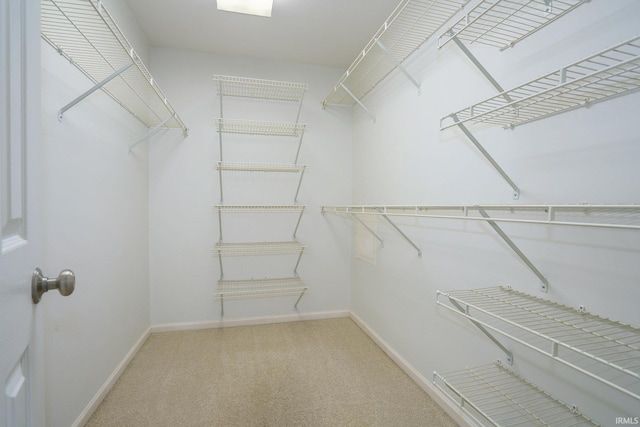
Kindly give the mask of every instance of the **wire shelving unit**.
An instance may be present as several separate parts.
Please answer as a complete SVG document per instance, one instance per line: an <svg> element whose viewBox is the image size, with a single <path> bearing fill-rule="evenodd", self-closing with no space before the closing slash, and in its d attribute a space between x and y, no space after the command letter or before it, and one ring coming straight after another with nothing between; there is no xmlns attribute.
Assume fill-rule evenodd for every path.
<svg viewBox="0 0 640 427"><path fill-rule="evenodd" d="M539 78L453 113L441 119L441 129L467 123L486 123L503 126L509 128L563 112L582 107L636 90L640 89L640 36L636 36L623 42Z"/></svg>
<svg viewBox="0 0 640 427"><path fill-rule="evenodd" d="M496 47L502 50L509 48L586 2L583 0L483 0L446 30L438 38L440 48L456 37L464 42L482 44Z"/></svg>
<svg viewBox="0 0 640 427"><path fill-rule="evenodd" d="M507 426L567 426L582 427L598 425L578 412L576 408L558 400L503 366L498 362L441 374L434 372L433 379L434 385L446 396L469 416L480 425Z"/></svg>
<svg viewBox="0 0 640 427"><path fill-rule="evenodd" d="M218 256L220 269L220 279L217 285L215 297L221 304L221 315L224 316L224 301L267 297L298 296L293 308L297 310L300 299L308 292L308 288L298 276L297 270L302 256L306 251L306 246L297 241L296 235L306 207L296 204L306 166L298 163L301 145L307 125L298 123L305 93L309 88L306 84L221 75L215 75L213 79L215 83L220 102L220 117L213 120L219 136L219 161L214 164L219 173L220 195L220 204L213 207L213 211L218 213L219 231L220 238L213 251L214 256ZM293 200L294 204L286 205L225 205L223 194L223 172L250 172L299 174L299 179ZM235 134L299 138L294 162L287 164L228 162L223 156L223 134ZM276 214L278 219L282 219L282 214L295 214L297 218L291 241L274 241L226 242L223 237L223 214ZM275 278L228 280L224 279L223 257L239 256L246 257L297 255L297 260L293 269L293 277ZM264 121L224 118L224 101L225 97L235 97L297 103L298 107L295 122L286 122ZM258 223L257 217L249 216L242 221ZM256 236L254 230L253 240L262 240ZM264 222L261 217L260 224Z"/></svg>
<svg viewBox="0 0 640 427"><path fill-rule="evenodd" d="M223 117L223 98L227 96L269 100L298 102L298 109L295 123L298 122L305 93L308 89L308 84L260 79L233 76L219 75L214 75L213 79L216 85L217 93L220 99L220 117Z"/></svg>
<svg viewBox="0 0 640 427"><path fill-rule="evenodd" d="M291 277L289 278L257 279L245 280L220 280L217 285L216 291L214 298L220 301L221 305L221 313L224 314L224 300L234 300L275 297L292 296L299 296L293 308L297 307L300 300L308 291L308 288L299 277Z"/></svg>
<svg viewBox="0 0 640 427"><path fill-rule="evenodd" d="M414 84L419 87L418 83L410 76L402 66L403 62L415 51L419 48L450 19L461 10L468 0L403 0L396 8L359 54L323 102L323 107L332 104L354 106L357 102L368 112L360 100L383 80L390 73L396 68L400 68Z"/></svg>
<svg viewBox="0 0 640 427"><path fill-rule="evenodd" d="M508 285L488 288L445 292L437 291L437 304L467 318L475 324L503 335L609 386L627 395L640 401L640 328L588 313L583 310L562 305L513 290Z"/></svg>
<svg viewBox="0 0 640 427"><path fill-rule="evenodd" d="M65 112L95 91L100 89L151 130L130 147L132 148L162 127L182 129L186 136L188 130L124 35L100 0L41 0L41 37L68 60L93 83L93 87L60 109L59 116L60 121Z"/></svg>
<svg viewBox="0 0 640 427"><path fill-rule="evenodd" d="M214 255L229 256L252 256L279 255L300 254L306 251L306 246L296 241L284 241L280 242L254 242L232 243L226 243L220 242L215 244Z"/></svg>
<svg viewBox="0 0 640 427"><path fill-rule="evenodd" d="M214 122L217 132L228 133L233 133L251 135L277 136L290 137L300 137L307 128L307 124L274 122L245 120L217 118Z"/></svg>
<svg viewBox="0 0 640 427"><path fill-rule="evenodd" d="M288 164L278 164L256 163L234 162L216 162L214 167L218 170L227 171L256 172L281 173L303 173L306 169L306 165Z"/></svg>

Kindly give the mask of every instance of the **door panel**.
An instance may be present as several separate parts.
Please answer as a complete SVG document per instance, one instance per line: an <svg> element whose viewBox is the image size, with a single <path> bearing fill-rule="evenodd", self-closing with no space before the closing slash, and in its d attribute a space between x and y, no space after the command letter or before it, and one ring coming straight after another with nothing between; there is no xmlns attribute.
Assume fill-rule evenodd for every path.
<svg viewBox="0 0 640 427"><path fill-rule="evenodd" d="M39 328L40 314L31 302L31 275L35 267L42 264L39 224L39 174L38 155L40 51L39 30L39 2L31 0L0 0L0 391L0 427L44 425L44 406L42 376L43 357Z"/></svg>

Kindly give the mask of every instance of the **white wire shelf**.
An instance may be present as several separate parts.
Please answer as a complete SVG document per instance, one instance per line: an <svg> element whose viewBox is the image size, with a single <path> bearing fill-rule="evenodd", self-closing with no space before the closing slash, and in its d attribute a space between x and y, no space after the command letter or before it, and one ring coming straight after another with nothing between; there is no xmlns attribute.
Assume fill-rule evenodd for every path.
<svg viewBox="0 0 640 427"><path fill-rule="evenodd" d="M441 219L454 219L482 221L524 223L607 228L640 229L640 205L440 205L353 205L351 206L321 206L322 213L350 215L382 215L404 217L417 217ZM489 216L483 216L480 212L484 212Z"/></svg>
<svg viewBox="0 0 640 427"><path fill-rule="evenodd" d="M224 133L231 133L253 135L275 136L292 137L300 137L307 128L306 124L274 122L232 119L216 118L214 121L217 131Z"/></svg>
<svg viewBox="0 0 640 427"><path fill-rule="evenodd" d="M636 36L610 48L510 90L505 91L495 96L449 115L441 119L441 130L465 123L486 123L500 125L509 128L587 105L636 90L640 87L640 36Z"/></svg>
<svg viewBox="0 0 640 427"><path fill-rule="evenodd" d="M216 205L212 208L214 212L233 213L300 213L306 210L306 206L302 205Z"/></svg>
<svg viewBox="0 0 640 427"><path fill-rule="evenodd" d="M434 372L434 385L463 410L468 415L481 425L529 427L527 426L599 426L578 412L576 408L563 403L496 362L491 364L440 374Z"/></svg>
<svg viewBox="0 0 640 427"><path fill-rule="evenodd" d="M284 173L299 173L306 170L306 165L290 164L273 164L251 163L229 162L221 162L217 161L215 165L216 170L227 171L261 172Z"/></svg>
<svg viewBox="0 0 640 427"><path fill-rule="evenodd" d="M217 93L221 96L227 96L253 98L298 102L302 100L305 92L308 88L308 84L295 83L233 76L215 75L213 79L216 83Z"/></svg>
<svg viewBox="0 0 640 427"><path fill-rule="evenodd" d="M187 128L170 104L145 66L110 15L100 1L84 0L41 0L41 37L73 64L96 86L79 98L61 109L60 116L82 98L97 89L101 89L126 110L149 128L164 126L171 128L181 128L186 134Z"/></svg>
<svg viewBox="0 0 640 427"><path fill-rule="evenodd" d="M359 99L363 97L434 34L466 4L469 0L403 0L396 8L356 58L324 101L322 105L337 104L353 106L356 102L354 96ZM345 87L354 95L349 94Z"/></svg>
<svg viewBox="0 0 640 427"><path fill-rule="evenodd" d="M308 293L308 288L300 278L294 277L289 278L279 278L255 280L219 280L216 288L215 299L220 300L248 299L255 298L290 296L300 296Z"/></svg>
<svg viewBox="0 0 640 427"><path fill-rule="evenodd" d="M233 243L224 243L220 242L216 244L212 255L219 256L255 256L278 255L301 254L306 251L306 246L296 241L283 241L281 242L255 242Z"/></svg>
<svg viewBox="0 0 640 427"><path fill-rule="evenodd" d="M537 0L483 0L439 36L440 48L455 37L466 42L482 44L497 47L503 50L513 46L532 34L583 4L586 0L549 0L545 1Z"/></svg>
<svg viewBox="0 0 640 427"><path fill-rule="evenodd" d="M640 329L638 328L529 295L504 286L477 289L446 292L437 291L437 304L469 319L474 323L499 333L607 385L640 401Z"/></svg>

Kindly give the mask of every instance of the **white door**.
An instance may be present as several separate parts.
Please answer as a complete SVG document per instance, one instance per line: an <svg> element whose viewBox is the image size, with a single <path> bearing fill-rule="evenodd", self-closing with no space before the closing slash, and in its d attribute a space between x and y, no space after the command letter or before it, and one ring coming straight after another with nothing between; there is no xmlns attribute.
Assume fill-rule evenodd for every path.
<svg viewBox="0 0 640 427"><path fill-rule="evenodd" d="M0 426L43 426L45 422L44 410L43 357L41 334L42 310L32 303L31 288L31 275L35 268L41 265L42 260L39 223L41 219L39 185L39 97L40 57L39 0L0 0L0 295Z"/></svg>

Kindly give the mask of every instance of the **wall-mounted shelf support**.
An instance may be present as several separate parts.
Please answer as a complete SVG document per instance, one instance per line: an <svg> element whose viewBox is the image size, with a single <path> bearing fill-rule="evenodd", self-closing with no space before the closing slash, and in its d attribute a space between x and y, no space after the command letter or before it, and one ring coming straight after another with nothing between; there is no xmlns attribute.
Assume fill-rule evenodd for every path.
<svg viewBox="0 0 640 427"><path fill-rule="evenodd" d="M474 64L483 75L500 93L504 92L503 88L488 71L480 62L458 38L454 36L452 39L469 60ZM508 102L513 101L505 94L505 98Z"/></svg>
<svg viewBox="0 0 640 427"><path fill-rule="evenodd" d="M175 118L175 114L174 112L171 116L164 120L156 126L151 129L147 130L149 131L137 141L129 147L129 152L130 154L135 146L136 146L152 135L156 133L159 129L166 125L167 123Z"/></svg>
<svg viewBox="0 0 640 427"><path fill-rule="evenodd" d="M423 256L422 255L422 252L420 248L397 226L384 212L383 214L383 210L379 210L379 211L382 216L387 222L389 224L417 251L419 257Z"/></svg>
<svg viewBox="0 0 640 427"><path fill-rule="evenodd" d="M540 288L540 292L548 292L549 283L547 279L515 244L498 225L495 221L490 220L490 216L486 212L484 209L480 208L478 210L481 216L488 219L488 223L494 230L520 258L529 268L541 281Z"/></svg>
<svg viewBox="0 0 640 427"><path fill-rule="evenodd" d="M359 98L354 95L344 84L344 83L340 82L339 84L350 97L353 98L358 105L371 117L374 123L375 123L376 119L375 115L361 102Z"/></svg>
<svg viewBox="0 0 640 427"><path fill-rule="evenodd" d="M64 106L59 110L58 116L58 120L62 121L64 113L68 110L87 97L97 90L101 88L106 84L134 65L133 61L128 63L128 64L117 70L100 82L96 84L91 88Z"/></svg>
<svg viewBox="0 0 640 427"><path fill-rule="evenodd" d="M456 123L458 127L477 149L509 185L513 189L512 197L515 201L519 199L520 191L518 187L515 183L500 166L497 162L488 152L463 123L460 122L456 116L452 116L453 119Z"/></svg>
<svg viewBox="0 0 640 427"><path fill-rule="evenodd" d="M483 326L479 323L472 319L469 319L474 326L475 326L484 334L497 346L504 352L506 356L506 360L509 365L513 365L513 353L509 350L496 338ZM450 300L450 303L455 307L462 313L467 316L468 314L469 307L467 306L464 307L455 300ZM438 291L436 299L438 300L439 295L441 294L440 291ZM446 292L441 295L447 296Z"/></svg>
<svg viewBox="0 0 640 427"><path fill-rule="evenodd" d="M380 40L376 40L376 44L380 47L387 56L396 66L414 85L418 90L419 95L421 92L420 84L414 79L402 65L394 56L384 45Z"/></svg>

